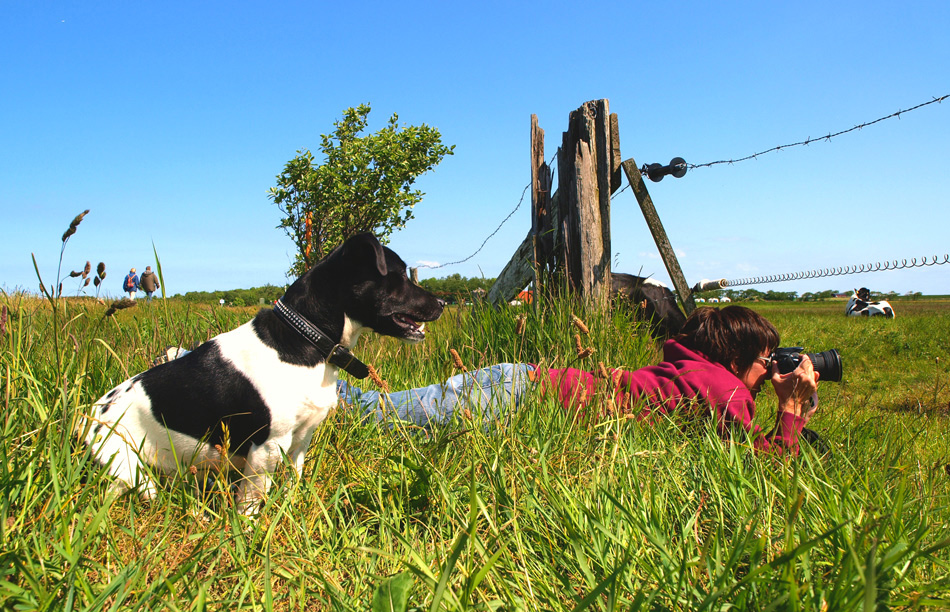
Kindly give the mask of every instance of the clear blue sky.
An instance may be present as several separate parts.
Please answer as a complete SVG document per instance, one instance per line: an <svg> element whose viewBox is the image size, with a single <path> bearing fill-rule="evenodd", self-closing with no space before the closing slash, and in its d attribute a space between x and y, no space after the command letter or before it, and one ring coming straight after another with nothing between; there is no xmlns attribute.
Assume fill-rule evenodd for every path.
<svg viewBox="0 0 950 612"><path fill-rule="evenodd" d="M369 102L373 132L396 112L403 124L432 124L456 152L416 184L426 193L408 227L392 237L391 245L409 264L453 262L470 256L516 205L529 178L529 125L534 112L545 130L547 158L555 153L570 112L589 99L607 98L620 120L621 153L641 165L681 156L693 164L740 157L779 145L845 129L950 93L950 2L585 2L362 2L40 2L12 0L3 3L0 42L0 288L36 290L32 252L46 281L54 279L61 235L75 214L92 210L66 248L65 267L105 261L109 294L119 295L121 277L132 266L154 265L153 244L159 253L170 293L283 284L293 249L265 192L298 149L314 149L347 107ZM949 253L950 104L948 100L831 140L773 153L745 163L691 170L684 179L647 183L690 285L703 278L742 277ZM612 203L613 269L669 280L630 189ZM758 289L803 292L866 286L879 291L950 293L950 265L917 270L762 285ZM481 252L464 264L420 271L422 276L496 276L528 232L530 207L527 200Z"/></svg>

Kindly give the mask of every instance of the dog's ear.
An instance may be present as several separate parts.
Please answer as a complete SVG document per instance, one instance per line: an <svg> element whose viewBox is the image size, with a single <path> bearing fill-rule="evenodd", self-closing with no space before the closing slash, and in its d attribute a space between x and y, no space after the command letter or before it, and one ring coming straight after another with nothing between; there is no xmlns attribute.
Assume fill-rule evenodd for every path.
<svg viewBox="0 0 950 612"><path fill-rule="evenodd" d="M384 249L378 240L372 233L367 232L355 235L349 239L344 244L344 252L345 256L357 259L362 259L368 263L372 261L380 275L385 276L388 272L388 268Z"/></svg>

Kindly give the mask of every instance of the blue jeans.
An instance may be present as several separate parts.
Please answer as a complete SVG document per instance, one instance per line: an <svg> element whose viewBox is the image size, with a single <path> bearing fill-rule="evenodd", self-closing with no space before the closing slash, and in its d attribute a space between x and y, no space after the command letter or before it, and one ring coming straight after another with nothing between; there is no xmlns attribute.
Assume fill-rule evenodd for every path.
<svg viewBox="0 0 950 612"><path fill-rule="evenodd" d="M386 394L378 391L363 390L342 380L338 381L338 394L341 400L361 409L365 419L373 418L378 421L394 420L425 427L448 424L457 410L469 408L474 418L479 415L485 424L500 420L512 409L519 405L526 390L532 385L527 374L535 370L534 366L522 363L502 363L488 367L456 375L443 383Z"/></svg>

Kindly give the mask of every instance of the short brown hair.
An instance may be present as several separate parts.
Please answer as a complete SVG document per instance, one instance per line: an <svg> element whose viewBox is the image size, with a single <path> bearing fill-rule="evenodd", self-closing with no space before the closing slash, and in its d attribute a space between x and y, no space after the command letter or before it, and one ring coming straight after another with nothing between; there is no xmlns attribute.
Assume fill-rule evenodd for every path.
<svg viewBox="0 0 950 612"><path fill-rule="evenodd" d="M720 309L709 307L697 308L688 318L681 332L676 338L683 345L704 354L707 358L730 369L734 365L740 373L748 369L761 354L778 348L780 341L779 333L770 322L757 312L743 306L733 305Z"/></svg>

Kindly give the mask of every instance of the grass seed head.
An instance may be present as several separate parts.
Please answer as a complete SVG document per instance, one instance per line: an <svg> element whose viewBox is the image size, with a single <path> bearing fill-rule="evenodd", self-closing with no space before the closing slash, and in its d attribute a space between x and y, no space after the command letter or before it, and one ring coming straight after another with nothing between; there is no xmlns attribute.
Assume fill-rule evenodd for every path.
<svg viewBox="0 0 950 612"><path fill-rule="evenodd" d="M135 306L137 301L124 297L120 299L112 302L112 303L104 314L104 317L109 317L114 315L119 310L120 310Z"/></svg>
<svg viewBox="0 0 950 612"><path fill-rule="evenodd" d="M77 228L87 213L91 212L87 209L75 217L71 222L68 229L64 233L62 237L62 242L66 242L70 236L76 233Z"/></svg>
<svg viewBox="0 0 950 612"><path fill-rule="evenodd" d="M464 370L465 368L464 364L458 352L454 349L450 349L450 354L452 358L453 363L456 368Z"/></svg>
<svg viewBox="0 0 950 612"><path fill-rule="evenodd" d="M576 351L578 354L582 352L584 350L582 344L580 334L575 334L575 345Z"/></svg>
<svg viewBox="0 0 950 612"><path fill-rule="evenodd" d="M106 274L106 267L104 263L105 262L100 262L97 266L97 274L98 278L103 279L105 278Z"/></svg>
<svg viewBox="0 0 950 612"><path fill-rule="evenodd" d="M585 323L578 317L572 314L571 317L571 321L574 327L587 336L590 332L589 329Z"/></svg>
<svg viewBox="0 0 950 612"><path fill-rule="evenodd" d="M515 331L516 335L523 335L526 325L526 319L527 319L526 315L522 313L517 318L516 323L516 327Z"/></svg>
<svg viewBox="0 0 950 612"><path fill-rule="evenodd" d="M91 271L91 262L87 261L84 268L82 272L82 277L86 279L89 275Z"/></svg>
<svg viewBox="0 0 950 612"><path fill-rule="evenodd" d="M386 393L390 391L388 383L383 379L373 365L369 365L368 367L370 379L381 389Z"/></svg>
<svg viewBox="0 0 950 612"><path fill-rule="evenodd" d="M2 310L0 310L0 336L6 336L6 328L8 317L8 309L6 305L3 305Z"/></svg>

